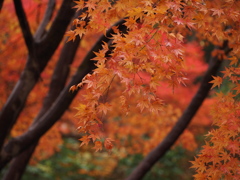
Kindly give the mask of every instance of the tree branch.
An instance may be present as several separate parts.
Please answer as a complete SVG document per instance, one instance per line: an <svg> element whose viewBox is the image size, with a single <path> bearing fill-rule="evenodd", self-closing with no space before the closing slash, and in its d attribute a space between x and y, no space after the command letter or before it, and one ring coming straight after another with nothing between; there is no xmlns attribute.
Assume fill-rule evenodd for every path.
<svg viewBox="0 0 240 180"><path fill-rule="evenodd" d="M224 59L218 59L218 57L213 57L210 62L209 68L205 74L201 84L197 92L193 98L189 105L183 113L175 125L169 133L161 143L146 156L143 160L135 169L126 179L127 180L138 180L143 178L144 176L160 158L164 156L164 155L176 141L186 128L194 116L204 100L207 96L209 91L210 90L212 85L208 82L212 80L212 75L216 75L221 64L223 60ZM228 44L226 40L220 49L226 50L225 51L226 55L232 50L228 48Z"/></svg>
<svg viewBox="0 0 240 180"><path fill-rule="evenodd" d="M3 168L12 158L16 156L27 148L33 143L36 141L38 141L41 136L57 121L68 107L75 96L77 92L71 93L69 93L69 89L71 85L76 84L81 81L81 79L88 73L95 68L94 67L93 61L85 60L78 70L76 74L72 79L71 83L66 87L64 89L55 102L48 111L48 112L41 117L38 122L33 124L27 132L20 136L16 138L11 139L4 147L2 150L1 155L0 164L0 168ZM93 53L91 57L94 57Z"/></svg>
<svg viewBox="0 0 240 180"><path fill-rule="evenodd" d="M33 48L34 40L32 36L28 21L23 8L21 0L14 0L14 5L15 9L19 22L23 35L29 54L32 54L33 52Z"/></svg>
<svg viewBox="0 0 240 180"><path fill-rule="evenodd" d="M0 169L4 167L11 159L21 153L39 139L62 115L69 106L71 102L77 93L69 93L69 89L72 85L77 84L81 81L84 76L89 73L95 68L94 61L89 61L96 56L92 51L97 51L103 47L101 47L102 41L109 41L108 37L111 37L111 34L115 34L111 28L107 33L107 37L103 35L89 52L85 58L83 62L79 67L76 73L69 84L63 90L52 106L49 108L48 112L41 117L38 122L33 124L27 132L20 136L12 139L5 145L1 152L0 165ZM114 25L119 25L120 28L127 29L123 24L124 20L122 20Z"/></svg>
<svg viewBox="0 0 240 180"><path fill-rule="evenodd" d="M1 14L1 10L3 5L4 0L0 0L0 12Z"/></svg>
<svg viewBox="0 0 240 180"><path fill-rule="evenodd" d="M49 37L48 36L49 40L45 42L50 44L39 43L41 44L36 44L36 53L29 53L35 56L29 56L26 66L23 71L21 75L20 79L15 86L12 92L7 101L3 107L0 113L0 150L2 147L5 139L10 131L11 128L15 123L19 115L25 104L27 98L32 89L38 81L40 74L46 66L48 62L58 46L63 37L64 33L68 26L74 14L74 10L72 8L72 1L64 0L52 26L52 29L58 31L54 34L51 35L54 37ZM57 27L61 30L55 29ZM50 45L51 47L47 46ZM35 47L34 50L35 52Z"/></svg>
<svg viewBox="0 0 240 180"><path fill-rule="evenodd" d="M75 13L75 12L72 8L74 5L73 1L69 0L64 0L60 9L49 30L45 36L38 42L39 47L45 46L44 47L46 48L42 49L44 51L54 49L58 46L60 41L58 37L64 35L67 27L68 26L70 21ZM45 53L47 53L46 51Z"/></svg>
<svg viewBox="0 0 240 180"><path fill-rule="evenodd" d="M54 71L50 85L49 91L47 95L44 100L44 102L40 111L34 121L34 123L37 123L40 118L47 112L59 95L64 87L65 84L67 80L67 78L69 74L69 67L71 63L72 63L78 48L80 42L80 38L76 38L75 42L71 42L65 43L60 55L60 57L54 70ZM8 170L3 179L4 180L12 180L12 179L16 180L21 179L22 174L23 174L28 163L38 143L38 141L36 141L36 142L15 158L13 160Z"/></svg>
<svg viewBox="0 0 240 180"><path fill-rule="evenodd" d="M39 41L44 34L45 30L46 27L49 22L50 21L53 14L53 9L54 11L55 5L56 5L55 0L49 0L49 2L46 10L44 14L43 21L42 19L41 23L38 28L34 36L34 39L35 37L36 41Z"/></svg>

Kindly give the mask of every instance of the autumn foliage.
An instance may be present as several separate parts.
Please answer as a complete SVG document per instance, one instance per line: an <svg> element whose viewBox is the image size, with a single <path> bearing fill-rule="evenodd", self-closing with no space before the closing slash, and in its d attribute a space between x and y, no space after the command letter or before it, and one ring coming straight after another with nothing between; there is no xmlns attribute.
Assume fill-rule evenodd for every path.
<svg viewBox="0 0 240 180"><path fill-rule="evenodd" d="M239 161L238 157L239 151L239 133L238 102L232 98L238 95L238 78L237 67L232 66L237 63L238 50L237 39L239 30L236 25L239 15L239 3L232 1L208 1L204 2L198 1L154 1L128 2L120 1L111 4L107 1L93 1L85 2L80 0L75 7L79 10L87 7L86 13L73 22L77 29L71 32L70 40L79 35L82 36L83 30L79 29L102 31L104 32L109 26L108 22L112 22L115 17L125 18L125 25L128 33L124 33L115 26L113 28L115 34L111 37L113 50L112 49L109 57L104 55L110 50L105 42L100 51L95 53L97 57L91 59L96 61L97 68L91 75L87 75L83 81L76 86L86 85L85 105L80 104L77 115L80 121L79 131L89 133L88 138L80 139L87 144L92 135L100 134L101 128L104 118L108 111L116 110L116 105L106 102L114 82L122 85L116 89L111 91L119 92L117 103L123 115L134 111L129 108L138 108L142 116L151 113L147 117L148 121L144 120L144 117L132 117L127 121L130 128L124 127L124 131L135 134L131 124L131 119L140 126L143 122L145 130L157 117L168 117L163 122L169 124L169 120L178 115L172 109L168 115L169 104L164 106L163 98L160 96L162 88L165 84L172 88L173 93L178 86L182 84L184 85L187 78L187 72L183 70L187 64L186 37L196 33L196 38L201 39L218 46L227 40L229 45L232 49L231 56L227 57L228 52L221 50L213 50L212 57L216 56L221 60L228 58L231 62L224 72L224 78L228 77L234 86L231 90L235 90L235 93L228 93L229 98L217 97L223 99L216 104L220 104L212 114L214 122L212 122L220 128L209 132L210 141L204 148L199 156L193 164L199 174L194 176L198 179L204 179L208 178L217 179L224 177L227 179L237 179L239 176ZM209 82L213 84L212 88L222 85L222 78L218 76L213 76L213 80ZM154 136L161 140L161 134L153 131L154 127L151 131L151 140L154 141ZM165 124L160 124L158 130L165 134L167 129ZM89 23L84 27L80 23L88 17ZM136 146L133 152L143 148L135 141ZM192 57L191 61L196 65L198 59ZM134 118L142 120L138 123ZM148 147L146 142L143 147ZM119 124L115 125L119 130ZM117 132L117 137L121 134Z"/></svg>
<svg viewBox="0 0 240 180"><path fill-rule="evenodd" d="M14 0L14 5L9 1L5 0L0 15L0 24L2 28L0 51L1 60L0 65L1 84L0 91L0 120L2 131L0 146L2 150L0 160L1 168L14 158L5 179L10 178L10 172L15 172L13 167L25 157L27 163L31 157L32 165L55 154L63 142L63 136L77 136L80 141L80 148L89 148L94 152L108 152L109 156L116 154L112 168L116 166L118 160L130 154L142 154L146 157L127 179L141 179L171 146L181 146L190 151L195 151L198 147L196 136L205 132L205 128L212 124L212 128L206 136L205 143L191 163L196 172L194 179L240 179L239 163L240 147L240 117L239 98L240 86L239 81L240 31L239 27L240 11L240 2L231 0L226 1L216 0L209 1L197 0L174 1L168 0L135 0L131 1L123 0L113 1L103 0L51 1L33 2ZM78 170L84 174L99 174L99 171L89 172ZM15 10L20 24L18 25L16 15L9 13ZM67 41L60 41L65 36Z"/></svg>

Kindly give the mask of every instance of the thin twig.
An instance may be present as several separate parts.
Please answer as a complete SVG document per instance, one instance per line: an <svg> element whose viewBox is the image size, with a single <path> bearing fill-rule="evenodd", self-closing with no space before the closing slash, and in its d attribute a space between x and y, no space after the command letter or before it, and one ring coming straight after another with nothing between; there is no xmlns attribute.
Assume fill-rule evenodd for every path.
<svg viewBox="0 0 240 180"><path fill-rule="evenodd" d="M21 0L14 0L14 5L15 9L20 25L23 35L28 51L31 56L33 52L33 45L34 41L33 38L29 25L25 12L23 8Z"/></svg>
<svg viewBox="0 0 240 180"><path fill-rule="evenodd" d="M43 20L41 22L34 36L34 39L35 37L36 41L39 41L42 36L44 35L45 29L47 25L51 19L51 18L53 14L54 9L56 4L55 0L49 0L49 1L48 5L44 14Z"/></svg>

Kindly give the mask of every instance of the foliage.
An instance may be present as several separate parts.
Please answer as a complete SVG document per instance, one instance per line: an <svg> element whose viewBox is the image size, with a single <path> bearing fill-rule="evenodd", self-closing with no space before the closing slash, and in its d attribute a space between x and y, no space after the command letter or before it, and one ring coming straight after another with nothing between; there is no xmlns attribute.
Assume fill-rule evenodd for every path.
<svg viewBox="0 0 240 180"><path fill-rule="evenodd" d="M239 179L239 152L239 122L239 101L234 100L235 95L229 92L225 95L221 92L217 94L218 100L218 106L212 107L212 116L214 120L213 124L217 127L210 131L207 135L208 138L206 143L198 156L193 163L192 167L197 169L198 174L195 175L196 179L209 179L207 178L216 179L222 179L220 178L229 179ZM222 80L220 76L218 79ZM218 81L213 83L219 83ZM235 87L231 89L237 89ZM238 94L238 92L235 93Z"/></svg>
<svg viewBox="0 0 240 180"><path fill-rule="evenodd" d="M27 169L35 175L47 171L45 179L62 178L67 174L72 178L91 178L90 176L106 177L119 166L134 166L165 139L190 103L200 86L204 73L214 60L220 63L224 60L221 74L212 74L212 89L217 91L216 96L212 93L206 99L191 123L188 129L184 129L174 146L175 150L169 152L162 162L174 172L173 166L168 160L181 159L176 152L181 153L185 149L193 152L197 147L195 137L213 122L213 129L207 134L206 143L192 163L197 174L193 176L197 179L240 179L239 164L240 147L239 130L239 94L240 90L239 77L239 38L240 2L231 0L176 0L144 0L138 1L116 0L77 0L72 3L68 0L56 1L31 1L23 0L23 9L21 9L21 0L14 0L14 6L10 0L5 0L0 16L0 25L3 32L0 36L0 54L1 58L0 65L1 84L0 89L0 143L1 152L0 161L1 168L15 157L21 163L21 153L31 156L27 148L38 145L30 162L34 167ZM63 145L62 135L79 136L83 161L93 163L90 166L73 159L78 154L68 150L69 144L76 145L74 141ZM170 178L175 173L162 172L163 165L158 162L151 172L165 178ZM106 160L101 157L106 155L111 166L108 170L99 168ZM76 10L74 20L65 35L67 39L64 43L61 40L73 15ZM77 91L80 91L70 107L69 106ZM62 148L64 159L57 153ZM13 12L15 7L20 26ZM68 174L75 170L80 174ZM155 178L149 174L146 178ZM52 161L47 159L52 156L54 157ZM176 167L177 174L180 168ZM14 162L9 168L14 167Z"/></svg>
<svg viewBox="0 0 240 180"><path fill-rule="evenodd" d="M93 142L100 139L105 114L113 109L113 103L109 103L109 92L114 80L123 86L118 95L118 104L121 106L122 114L128 114L131 107L139 108L140 112L144 118L143 112L146 110L152 114L163 117L161 112L167 112L162 99L157 96L157 89L162 86L162 82L166 83L171 87L173 92L179 84L185 84L186 76L184 72L185 52L184 45L187 41L183 38L195 31L197 37L204 39L216 45L220 45L227 40L232 50L231 56L227 57L227 52L223 50L217 49L212 52L212 56L222 60L227 58L231 61L230 66L238 64L239 49L237 41L239 37L239 28L235 25L239 16L239 2L235 1L145 1L138 2L136 1L127 2L123 1L119 1L111 3L107 1L86 1L78 0L75 7L78 10L86 8L86 13L74 21L76 28L72 33L69 40L78 35L82 36L83 31L105 31L115 17L125 18L125 25L129 31L126 34L116 27L112 27L115 33L112 38L112 43L110 46L114 47L109 57L104 55L109 51L108 44L104 42L100 51L95 53L96 57L92 59L96 61L97 70L96 68L92 75L88 74L81 83L74 87L76 89L86 83L86 94L83 96L85 103L78 106L79 132L87 133L82 143L87 144L91 138ZM221 103L222 108L218 106L213 114L214 122L219 128L210 132L211 137L210 144L205 145L199 159L196 159L196 163L192 162L198 173L195 177L198 179L204 179L208 178L217 179L224 177L228 179L238 179L240 175L239 170L239 131L238 102L234 101L233 97L239 94L239 78L238 67L226 67L223 78L227 77L236 86L231 90L235 90L234 94L230 93L225 99L222 94L218 95L218 104ZM219 87L222 83L222 77L217 76L213 76L212 84L212 88ZM86 26L80 25L88 16L89 20ZM151 123L156 117L150 118L148 114L148 120L147 125ZM134 151L138 151L141 147L138 142ZM112 145L108 146L104 145L107 150L111 150ZM167 114L168 119L171 119L171 115ZM134 99L134 102L129 102L129 99Z"/></svg>

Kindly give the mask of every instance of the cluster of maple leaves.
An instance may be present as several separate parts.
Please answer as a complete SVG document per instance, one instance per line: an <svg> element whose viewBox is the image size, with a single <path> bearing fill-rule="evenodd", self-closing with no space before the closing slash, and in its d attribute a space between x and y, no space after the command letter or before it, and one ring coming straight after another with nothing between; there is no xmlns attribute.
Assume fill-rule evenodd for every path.
<svg viewBox="0 0 240 180"><path fill-rule="evenodd" d="M111 150L113 146L110 138L102 139L103 122L110 111L115 111L116 106L111 104L110 91L114 91L113 84L122 84L116 91L121 90L118 94L119 97L117 101L123 115L129 113L132 107L138 108L142 114L147 111L155 117L148 122L142 121L148 124L157 124L152 120L161 116L168 107L157 93L164 82L174 91L180 84L185 84L188 76L184 71L186 59L184 50L187 36L195 35L203 44L207 42L219 47L227 40L229 46L232 50L230 56L226 56L223 50L214 50L211 56L217 56L230 61L230 65L223 72L223 77L233 83L226 96L222 92L217 95L219 103L213 105L212 116L215 124L218 128L209 132L210 139L192 165L197 171L196 179L218 179L222 177L229 179L236 179L240 177L239 166L239 103L237 99L240 90L238 61L239 55L239 34L240 2L231 0L225 1L215 0L211 1L193 0L179 1L162 0L149 0L133 1L121 0L117 1L97 0L84 1L78 0L75 5L76 10L86 9L73 23L77 29L68 32L69 40L74 40L77 35L81 37L87 32L102 32L106 35L106 30L118 19L124 18L124 23L128 32L123 32L116 26L112 27L114 33L111 38L111 44L104 42L100 51L95 53L96 68L93 73L86 76L82 82L69 89L73 91L82 85L86 86L85 95L81 96L84 103L79 104L77 115L79 122L79 132L87 134L81 140L82 144L87 144L91 139L94 143L97 151L102 149L102 140L106 149ZM210 83L219 87L222 83L222 77L216 76ZM110 56L105 55L110 51ZM168 118L172 116L168 114Z"/></svg>

